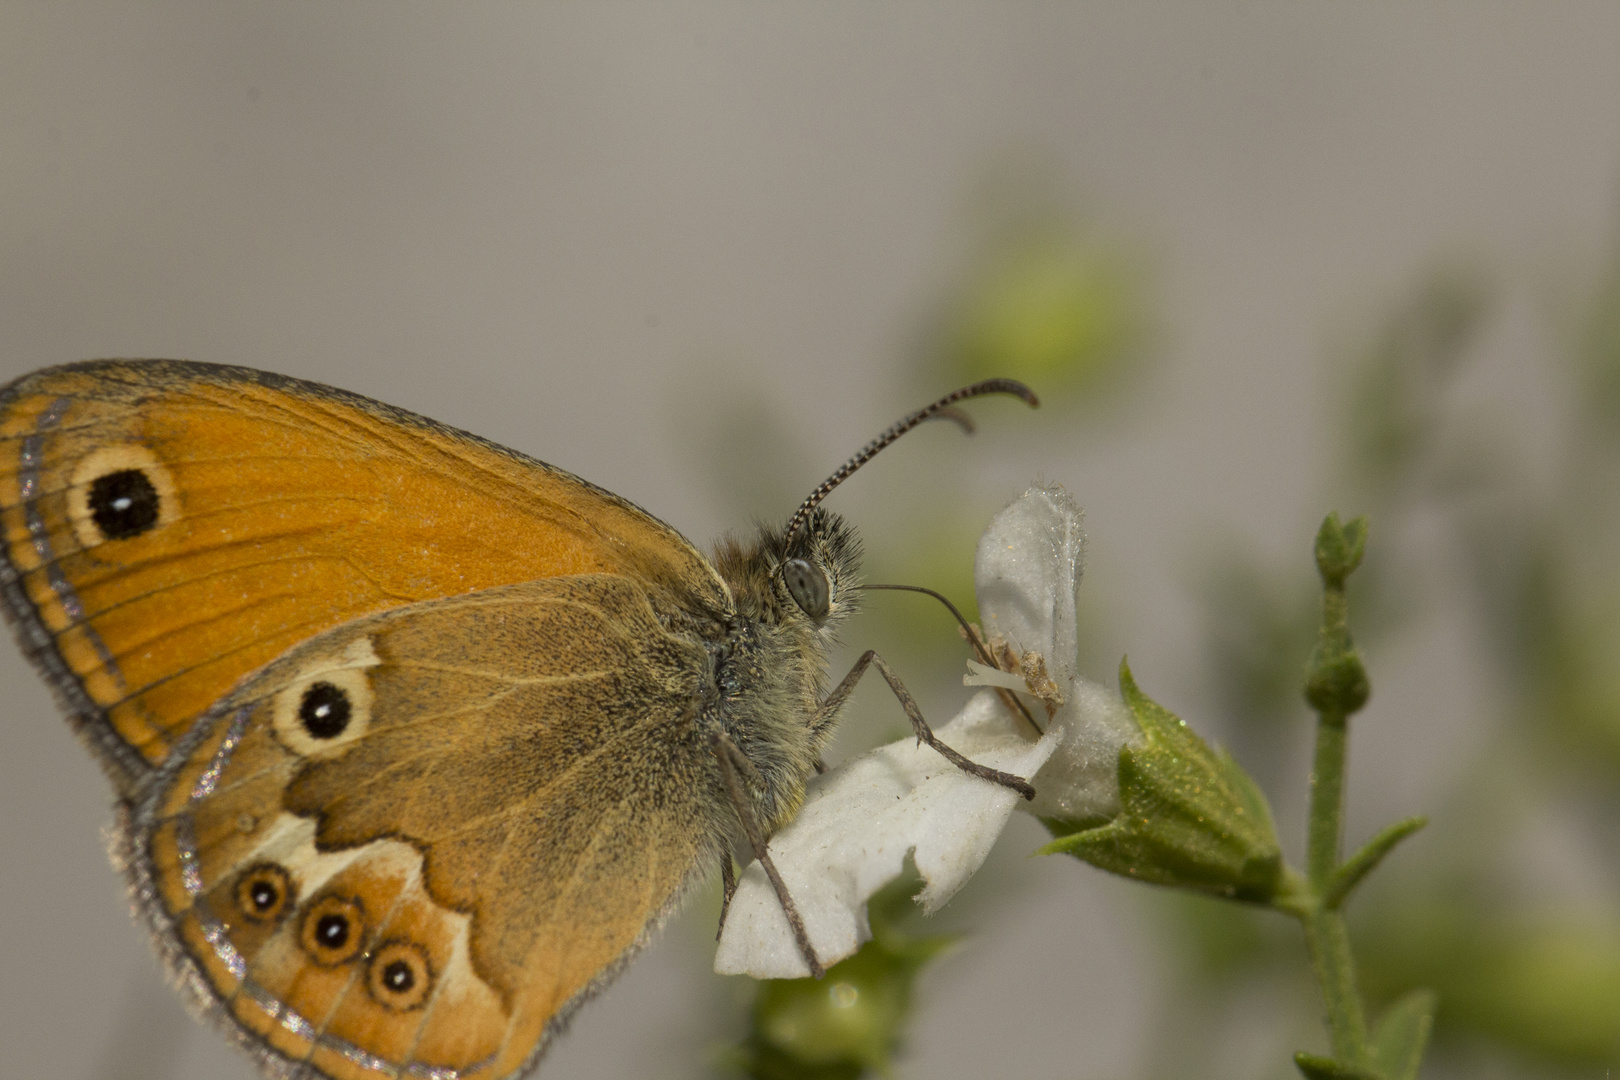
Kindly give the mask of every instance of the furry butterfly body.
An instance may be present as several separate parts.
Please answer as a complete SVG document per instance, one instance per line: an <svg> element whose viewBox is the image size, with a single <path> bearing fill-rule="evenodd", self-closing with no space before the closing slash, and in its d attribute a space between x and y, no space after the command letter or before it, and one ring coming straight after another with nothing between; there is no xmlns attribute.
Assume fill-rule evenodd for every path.
<svg viewBox="0 0 1620 1080"><path fill-rule="evenodd" d="M251 370L167 361L103 361L42 370L0 389L0 600L18 639L114 782L123 863L167 964L193 998L278 1076L474 1078L516 1076L533 1063L572 1010L619 970L698 876L729 867L731 846L792 816L843 698L824 696L827 647L854 597L859 549L851 530L821 509L720 548L712 562L652 515L565 472L425 419L342 391Z"/></svg>

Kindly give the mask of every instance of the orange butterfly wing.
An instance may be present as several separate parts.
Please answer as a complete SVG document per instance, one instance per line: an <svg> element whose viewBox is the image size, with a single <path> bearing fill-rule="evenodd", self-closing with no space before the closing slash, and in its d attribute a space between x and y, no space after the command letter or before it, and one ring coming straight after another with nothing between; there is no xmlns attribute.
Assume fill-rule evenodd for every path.
<svg viewBox="0 0 1620 1080"><path fill-rule="evenodd" d="M254 370L174 361L96 361L35 372L0 391L0 596L26 650L45 672L65 709L127 794L165 757L194 720L241 679L296 644L342 622L404 604L520 581L591 572L623 573L638 580L663 610L718 611L728 607L725 585L685 538L633 505L564 472L424 418L342 391Z"/></svg>

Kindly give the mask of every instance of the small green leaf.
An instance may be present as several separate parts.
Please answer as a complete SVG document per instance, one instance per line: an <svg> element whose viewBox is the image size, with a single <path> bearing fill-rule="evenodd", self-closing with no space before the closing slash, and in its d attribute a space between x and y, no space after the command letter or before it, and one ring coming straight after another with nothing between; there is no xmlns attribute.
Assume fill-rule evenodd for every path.
<svg viewBox="0 0 1620 1080"><path fill-rule="evenodd" d="M1388 826L1334 871L1328 881L1321 900L1323 907L1331 909L1339 907L1364 877L1373 870L1399 842L1427 825L1427 817L1417 816Z"/></svg>
<svg viewBox="0 0 1620 1080"><path fill-rule="evenodd" d="M1295 1054L1295 1061L1302 1074L1310 1080L1387 1080L1381 1074L1343 1064L1332 1059L1300 1052Z"/></svg>
<svg viewBox="0 0 1620 1080"><path fill-rule="evenodd" d="M1196 890L1230 898L1265 902L1275 893L1281 873L1281 857L1268 804L1259 789L1227 753L1210 749L1182 720L1140 692L1126 663L1121 665L1121 692L1143 734L1143 744L1122 749L1118 764L1121 811L1110 823L1061 836L1038 850L1039 854L1068 853L1110 872L1148 882Z"/></svg>
<svg viewBox="0 0 1620 1080"><path fill-rule="evenodd" d="M1432 1028L1438 997L1432 990L1418 989L1406 993L1388 1008L1379 1022L1372 1038L1373 1057L1388 1080L1417 1080L1418 1072Z"/></svg>

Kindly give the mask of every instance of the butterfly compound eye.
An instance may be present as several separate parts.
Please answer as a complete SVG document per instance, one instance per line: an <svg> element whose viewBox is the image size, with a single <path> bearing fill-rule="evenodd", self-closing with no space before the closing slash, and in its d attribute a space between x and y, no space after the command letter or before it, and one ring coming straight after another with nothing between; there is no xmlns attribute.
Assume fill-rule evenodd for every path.
<svg viewBox="0 0 1620 1080"><path fill-rule="evenodd" d="M792 558L783 563L782 572L787 588L798 606L808 615L816 619L825 618L830 610L829 586L826 576L816 565L802 558Z"/></svg>

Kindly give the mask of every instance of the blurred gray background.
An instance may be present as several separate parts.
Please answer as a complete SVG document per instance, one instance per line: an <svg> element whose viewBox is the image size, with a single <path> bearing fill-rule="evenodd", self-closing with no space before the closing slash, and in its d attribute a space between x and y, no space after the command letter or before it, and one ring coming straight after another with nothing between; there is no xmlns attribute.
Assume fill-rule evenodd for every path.
<svg viewBox="0 0 1620 1080"><path fill-rule="evenodd" d="M1434 268L1488 278L1493 314L1446 399L1472 410L1529 490L1553 486L1578 385L1556 362L1570 311L1611 259L1620 172L1620 9L1611 4L892 4L0 5L0 383L40 366L90 357L163 356L251 365L333 384L415 410L563 466L635 501L699 541L780 514L867 438L953 378L928 352L1002 205L1032 203L1110 259L1143 312L1129 376L1044 415L986 400L971 444L942 424L912 435L832 498L863 527L885 576L906 579L907 524L949 509L969 524L952 559L966 567L975 530L1035 476L1064 482L1088 513L1086 667L1106 681L1125 652L1143 686L1209 736L1261 757L1289 849L1297 854L1306 744L1295 733L1262 750L1215 708L1204 572L1224 544L1305 575L1313 528L1327 509L1361 512L1332 455L1344 369ZM957 913L971 941L925 977L903 1077L1287 1076L1291 1050L1322 1046L1309 982L1251 978L1196 1006L1163 896L1067 860L1024 860L1044 833L1020 819ZM185 1016L163 983L103 850L107 787L19 655L0 651L0 1072L13 1077L247 1078L246 1060ZM1423 571L1425 605L1370 650L1375 700L1354 728L1348 836L1356 842L1393 817L1443 812L1500 720L1481 613L1446 574ZM547 1077L704 1076L750 988L707 975L713 907L699 902L557 1044ZM1558 908L1613 914L1616 874L1582 846L1617 835L1555 805L1515 835L1522 881ZM1430 1074L1602 1076L1600 1066L1478 1048L1464 1030ZM958 700L959 642L937 623L941 671L919 696L941 720ZM1372 537L1427 558L1439 526L1420 511ZM890 729L892 704L863 691L844 750ZM886 648L879 616L849 644ZM1399 858L1435 860L1437 842L1420 838Z"/></svg>

